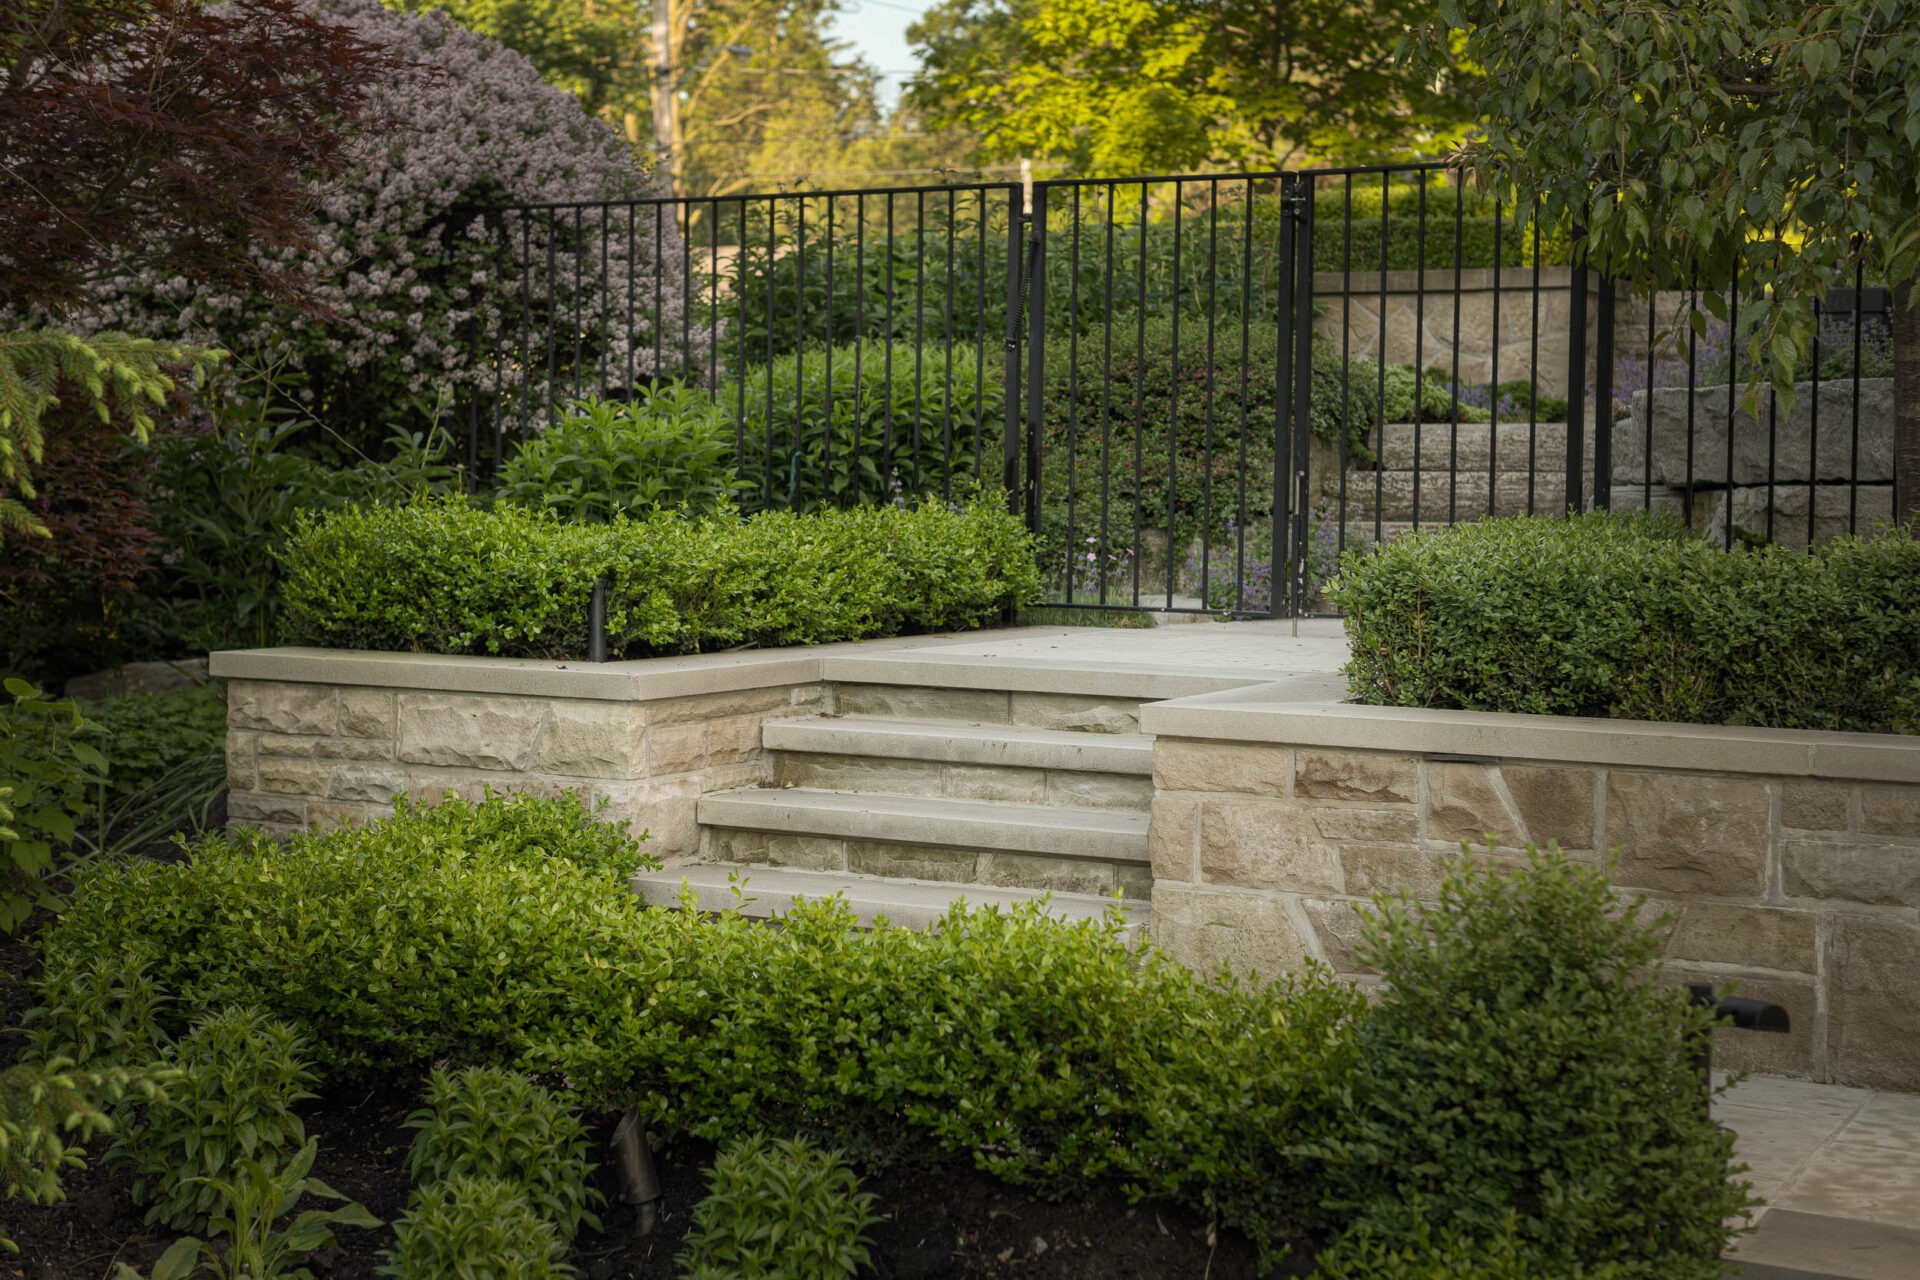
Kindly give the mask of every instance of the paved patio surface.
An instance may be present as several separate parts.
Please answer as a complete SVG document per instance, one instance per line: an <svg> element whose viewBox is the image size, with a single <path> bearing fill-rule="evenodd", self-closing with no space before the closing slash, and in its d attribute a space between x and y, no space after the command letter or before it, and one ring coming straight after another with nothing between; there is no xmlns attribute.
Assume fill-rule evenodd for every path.
<svg viewBox="0 0 1920 1280"><path fill-rule="evenodd" d="M1715 1107L1716 1118L1736 1132L1738 1157L1751 1168L1747 1176L1766 1205L1756 1216L1753 1232L1735 1243L1727 1273L1755 1280L1801 1280L1806 1277L1833 1277L1842 1280L1920 1280L1920 1096L1756 1076L1745 1079Z"/></svg>

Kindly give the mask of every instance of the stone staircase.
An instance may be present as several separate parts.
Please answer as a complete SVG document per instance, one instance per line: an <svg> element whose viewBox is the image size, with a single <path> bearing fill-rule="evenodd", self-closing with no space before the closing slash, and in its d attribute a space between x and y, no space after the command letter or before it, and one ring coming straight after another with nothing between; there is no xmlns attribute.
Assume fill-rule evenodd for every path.
<svg viewBox="0 0 1920 1280"><path fill-rule="evenodd" d="M1114 905L1114 893L1142 924L1152 883L1146 832L1152 796L1151 738L1138 732L1137 707L1170 692L1117 691L1136 680L1113 676L1109 692L1063 692L907 683L885 663L864 672L856 661L849 675L829 684L826 715L766 721L762 729L763 780L758 786L705 794L698 803L700 858L637 877L636 886L651 902L672 902L688 886L706 911L738 906L747 916L777 915L798 899L840 894L862 920L917 926L932 922L956 899L1005 906L1046 897L1049 914L1066 919L1097 918ZM993 681L990 665L904 674L916 680Z"/></svg>

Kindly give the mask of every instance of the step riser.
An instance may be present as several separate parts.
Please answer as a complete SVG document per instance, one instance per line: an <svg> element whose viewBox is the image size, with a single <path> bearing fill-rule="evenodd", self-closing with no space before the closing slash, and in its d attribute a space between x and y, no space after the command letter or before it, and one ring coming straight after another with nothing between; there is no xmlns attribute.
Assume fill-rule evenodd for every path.
<svg viewBox="0 0 1920 1280"><path fill-rule="evenodd" d="M1052 892L1105 895L1117 889L1128 899L1150 898L1152 883L1151 867L1141 864L969 849L958 847L775 833L708 827L702 833L703 860L906 879Z"/></svg>
<svg viewBox="0 0 1920 1280"><path fill-rule="evenodd" d="M1105 734L1138 732L1139 700L1088 695L839 682L831 686L831 706L834 714L914 720L999 724Z"/></svg>
<svg viewBox="0 0 1920 1280"><path fill-rule="evenodd" d="M1418 466L1423 471L1451 469L1486 472L1489 459L1489 427L1485 424L1463 423L1456 429L1446 421L1423 423L1418 430ZM1512 471L1528 470L1530 458L1536 469L1564 469L1566 456L1566 426L1543 423L1530 432L1528 422L1501 422L1497 436L1497 470ZM1375 445L1382 467L1389 470L1412 470L1415 466L1415 427L1411 424L1394 424L1386 428L1384 443Z"/></svg>
<svg viewBox="0 0 1920 1280"><path fill-rule="evenodd" d="M1148 813L1152 803L1152 778L1116 774L989 765L946 764L934 761L780 751L772 754L772 780L780 785L825 790L936 797Z"/></svg>
<svg viewBox="0 0 1920 1280"><path fill-rule="evenodd" d="M1465 520L1486 514L1488 486L1486 473L1443 472L1420 473L1418 489L1419 516L1422 523L1446 519L1450 508L1458 519ZM1370 521L1377 506L1386 521L1413 521L1415 514L1415 487L1412 472L1392 471L1377 473L1357 473L1348 479L1347 516L1350 521ZM1498 474L1492 513L1499 516L1528 514L1529 474L1508 472ZM1532 505L1534 513L1558 513L1565 503L1565 480L1563 475L1545 472L1531 476Z"/></svg>

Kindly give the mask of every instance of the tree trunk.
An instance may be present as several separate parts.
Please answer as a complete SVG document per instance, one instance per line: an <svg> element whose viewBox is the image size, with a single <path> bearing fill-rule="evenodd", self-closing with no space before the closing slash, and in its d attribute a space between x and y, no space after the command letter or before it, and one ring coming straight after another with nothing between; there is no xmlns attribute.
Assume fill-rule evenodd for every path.
<svg viewBox="0 0 1920 1280"><path fill-rule="evenodd" d="M1893 349L1895 405L1894 444L1895 461L1895 519L1920 530L1920 288L1911 280L1896 289L1893 299Z"/></svg>

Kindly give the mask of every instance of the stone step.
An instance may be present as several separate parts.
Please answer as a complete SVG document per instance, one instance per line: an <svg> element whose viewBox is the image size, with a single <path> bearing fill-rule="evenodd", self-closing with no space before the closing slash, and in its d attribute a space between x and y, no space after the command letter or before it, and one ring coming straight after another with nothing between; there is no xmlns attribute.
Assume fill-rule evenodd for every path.
<svg viewBox="0 0 1920 1280"><path fill-rule="evenodd" d="M1533 469L1565 469L1567 428L1564 423L1530 424L1524 421L1492 424L1436 422L1387 424L1370 442L1385 469L1436 471L1452 470L1485 472L1488 468L1490 442L1497 443L1497 471L1522 471Z"/></svg>
<svg viewBox="0 0 1920 1280"><path fill-rule="evenodd" d="M1386 470L1374 472L1351 470L1347 478L1347 520L1371 522L1376 508L1387 521L1410 522L1415 519L1415 494L1417 477L1419 523L1445 521L1451 513L1456 520L1468 520L1488 513L1488 478L1485 472ZM1529 514L1530 490L1533 514L1559 514L1565 505L1565 474L1553 471L1532 472L1497 472L1492 514L1502 516Z"/></svg>
<svg viewBox="0 0 1920 1280"><path fill-rule="evenodd" d="M708 794L698 801L697 818L704 827L766 833L834 837L993 852L1022 853L1147 865L1147 814L1100 809L998 803L987 801L763 786Z"/></svg>
<svg viewBox="0 0 1920 1280"><path fill-rule="evenodd" d="M840 896L864 926L883 920L899 928L922 929L934 924L957 902L1005 910L1036 901L1047 916L1066 923L1101 920L1109 910L1117 910L1129 920L1123 935L1130 940L1141 934L1146 915L1144 904L1117 902L1111 897L899 879L846 873L724 863L680 863L634 876L633 886L646 902L658 906L677 906L684 888L692 890L700 911L718 912L733 908L748 918L766 919L788 912L796 901ZM734 893L736 876L742 892Z"/></svg>
<svg viewBox="0 0 1920 1280"><path fill-rule="evenodd" d="M849 717L767 722L762 743L770 752L771 780L784 787L1145 812L1152 806L1151 738L1139 734L1108 735L996 725L934 724L882 718Z"/></svg>

